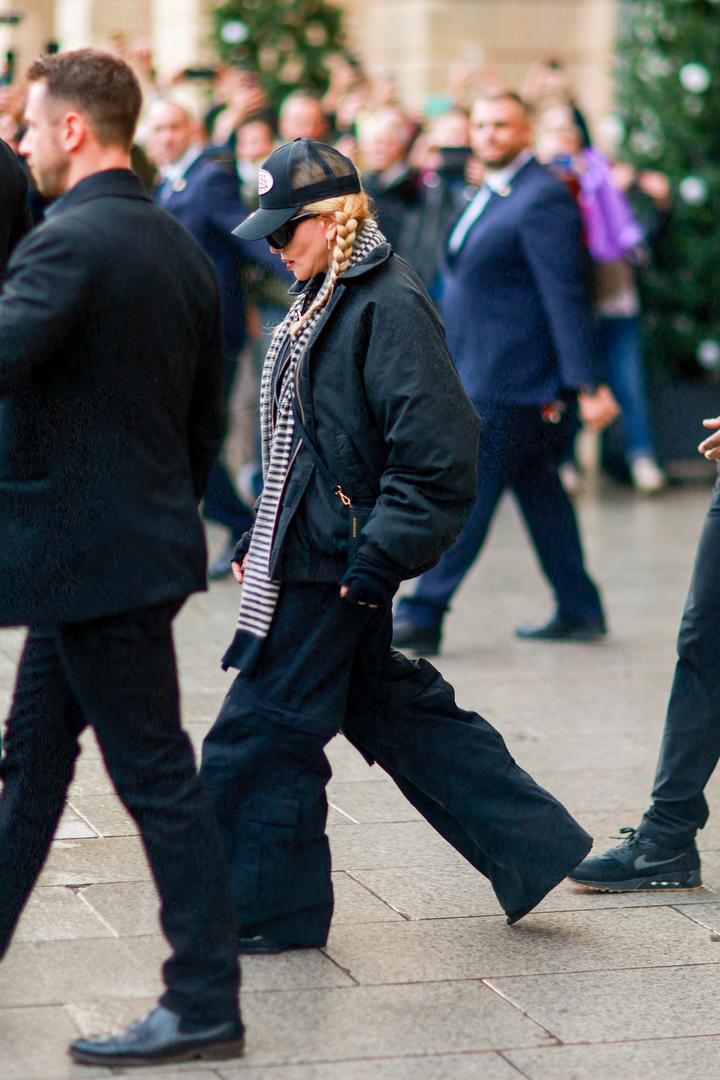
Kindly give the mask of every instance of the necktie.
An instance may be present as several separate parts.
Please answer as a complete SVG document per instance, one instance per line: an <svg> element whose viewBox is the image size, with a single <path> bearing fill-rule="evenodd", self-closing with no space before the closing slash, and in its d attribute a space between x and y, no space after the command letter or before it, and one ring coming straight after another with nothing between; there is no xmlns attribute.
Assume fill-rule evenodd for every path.
<svg viewBox="0 0 720 1080"><path fill-rule="evenodd" d="M483 184L461 216L451 234L448 243L448 253L454 255L459 252L470 230L475 222L483 212L493 192L487 184Z"/></svg>

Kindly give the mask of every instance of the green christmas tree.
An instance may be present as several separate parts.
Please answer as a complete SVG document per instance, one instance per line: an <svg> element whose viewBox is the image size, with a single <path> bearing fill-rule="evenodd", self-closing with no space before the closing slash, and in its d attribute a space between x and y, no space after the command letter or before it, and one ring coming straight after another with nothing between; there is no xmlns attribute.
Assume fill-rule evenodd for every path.
<svg viewBox="0 0 720 1080"><path fill-rule="evenodd" d="M325 0L221 0L214 10L214 27L219 54L224 61L241 61L258 74L271 101L276 105L296 87L322 94L327 89L329 76L328 61L331 56L344 51L344 34L341 9Z"/></svg>
<svg viewBox="0 0 720 1080"><path fill-rule="evenodd" d="M672 373L697 378L704 372L720 373L720 65L720 0L631 0L622 4L618 53L618 110L622 125L622 155L639 169L661 170L670 178L673 195L672 227L652 265L642 274L649 361Z"/></svg>

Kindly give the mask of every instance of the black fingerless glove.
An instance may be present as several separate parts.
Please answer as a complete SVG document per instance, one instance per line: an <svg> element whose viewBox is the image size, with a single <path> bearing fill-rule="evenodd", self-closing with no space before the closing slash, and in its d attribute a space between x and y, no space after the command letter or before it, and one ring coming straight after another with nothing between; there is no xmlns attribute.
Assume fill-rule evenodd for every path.
<svg viewBox="0 0 720 1080"><path fill-rule="evenodd" d="M351 601L383 606L389 606L402 578L400 571L393 565L379 561L359 552L340 583L350 586L346 598Z"/></svg>
<svg viewBox="0 0 720 1080"><path fill-rule="evenodd" d="M241 565L249 549L252 535L252 530L245 532L237 543L235 547L231 561Z"/></svg>

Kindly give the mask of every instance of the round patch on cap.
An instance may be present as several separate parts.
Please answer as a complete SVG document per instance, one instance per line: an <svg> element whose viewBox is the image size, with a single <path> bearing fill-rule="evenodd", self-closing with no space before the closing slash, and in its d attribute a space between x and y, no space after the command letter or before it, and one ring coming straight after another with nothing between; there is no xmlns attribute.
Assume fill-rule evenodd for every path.
<svg viewBox="0 0 720 1080"><path fill-rule="evenodd" d="M271 190L274 185L274 178L266 169L260 169L258 175L258 193L262 196Z"/></svg>

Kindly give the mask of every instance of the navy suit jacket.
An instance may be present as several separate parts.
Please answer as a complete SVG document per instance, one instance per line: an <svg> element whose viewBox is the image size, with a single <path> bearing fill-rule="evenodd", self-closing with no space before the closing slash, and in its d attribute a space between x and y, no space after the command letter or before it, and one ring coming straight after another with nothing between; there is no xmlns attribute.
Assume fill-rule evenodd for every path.
<svg viewBox="0 0 720 1080"><path fill-rule="evenodd" d="M232 230L249 214L240 199L238 181L234 174L202 154L190 165L181 182L175 184L166 196L163 183L156 188L155 196L165 210L172 214L197 240L214 265L220 284L223 341L227 355L237 355L246 344L246 293L242 277L242 265L248 261L259 264L282 276L284 271L278 255L271 255L266 242L248 242L232 235Z"/></svg>
<svg viewBox="0 0 720 1080"><path fill-rule="evenodd" d="M446 242L441 267L443 282L441 311L446 327L449 347L468 395L475 402L499 401L521 405L542 405L558 398L560 394L599 382L595 359L592 316L588 296L580 214L566 187L533 158L514 175L507 195L492 194L483 212L471 228L459 253L449 255Z"/></svg>

